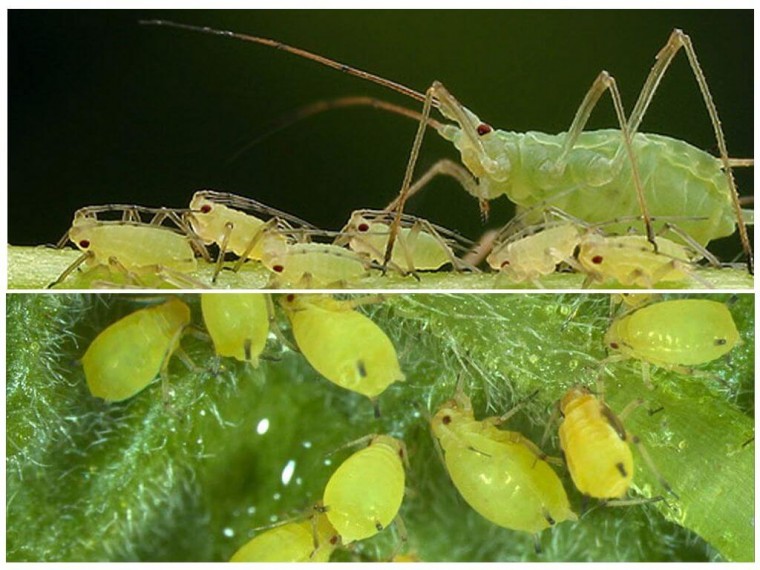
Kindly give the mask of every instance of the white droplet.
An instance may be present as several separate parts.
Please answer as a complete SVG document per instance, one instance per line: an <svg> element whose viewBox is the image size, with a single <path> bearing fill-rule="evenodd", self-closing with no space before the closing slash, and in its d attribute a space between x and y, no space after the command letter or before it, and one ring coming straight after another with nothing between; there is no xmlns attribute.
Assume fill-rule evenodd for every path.
<svg viewBox="0 0 760 570"><path fill-rule="evenodd" d="M234 530L230 528L225 528L223 531L224 536L229 538L234 537Z"/></svg>
<svg viewBox="0 0 760 570"><path fill-rule="evenodd" d="M295 460L289 460L283 470L281 474L281 480L284 485L288 485L294 473L295 467Z"/></svg>
<svg viewBox="0 0 760 570"><path fill-rule="evenodd" d="M268 431L269 427L269 421L267 418L263 418L257 425L256 430L259 435L263 435L264 434Z"/></svg>

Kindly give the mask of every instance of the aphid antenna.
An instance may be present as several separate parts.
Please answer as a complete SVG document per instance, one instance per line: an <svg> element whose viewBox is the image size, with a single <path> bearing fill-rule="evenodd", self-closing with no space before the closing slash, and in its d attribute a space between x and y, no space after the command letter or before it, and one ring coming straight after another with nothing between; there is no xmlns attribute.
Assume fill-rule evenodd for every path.
<svg viewBox="0 0 760 570"><path fill-rule="evenodd" d="M422 121L422 115L417 111L373 97L365 96L349 96L317 101L301 106L280 116L261 129L259 133L231 156L225 163L230 164L238 159L252 148L277 133L288 128L301 121L324 112L353 107L368 107L413 119L417 122ZM432 118L428 118L426 125L439 131L444 125Z"/></svg>
<svg viewBox="0 0 760 570"><path fill-rule="evenodd" d="M539 393L541 389L535 389L532 393L516 402L514 406L509 410L502 415L498 417L494 424L498 425L504 423L512 417L527 404L536 397Z"/></svg>

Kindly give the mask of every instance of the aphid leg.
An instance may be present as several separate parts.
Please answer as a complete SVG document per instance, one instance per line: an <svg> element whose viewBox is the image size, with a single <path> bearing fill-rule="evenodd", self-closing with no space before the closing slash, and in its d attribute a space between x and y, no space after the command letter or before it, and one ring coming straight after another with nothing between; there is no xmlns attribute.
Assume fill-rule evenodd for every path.
<svg viewBox="0 0 760 570"><path fill-rule="evenodd" d="M239 271L243 264L248 258L249 254L262 238L264 236L264 232L276 226L277 222L277 218L273 217L265 223L261 225L251 238L248 244L236 263L233 267L233 271L235 272Z"/></svg>
<svg viewBox="0 0 760 570"><path fill-rule="evenodd" d="M730 196L736 217L740 238L744 252L747 256L747 265L750 275L754 273L752 251L746 227L743 220L739 196L732 170L731 160L728 156L725 138L717 111L705 77L698 60L690 38L681 29L674 29L665 45L656 56L656 62L650 71L631 114L628 125L631 133L635 134L650 104L662 78L680 49L684 49L692 71L696 79L712 124L724 172L731 192Z"/></svg>
<svg viewBox="0 0 760 570"><path fill-rule="evenodd" d="M123 274L130 284L134 284L138 287L143 287L146 285L139 278L136 273L129 270L115 257L111 256L108 260L108 265L111 270L115 270L117 272Z"/></svg>
<svg viewBox="0 0 760 570"><path fill-rule="evenodd" d="M642 380L647 389L654 390L654 386L651 381L650 366L648 362L641 360L641 366Z"/></svg>
<svg viewBox="0 0 760 570"><path fill-rule="evenodd" d="M706 259L714 267L721 268L721 264L717 257L710 252L695 240L686 232L675 224L668 222L666 222L663 227L664 230L673 232L683 240L697 253Z"/></svg>
<svg viewBox="0 0 760 570"><path fill-rule="evenodd" d="M618 420L622 423L624 422L626 417L629 415L639 407L645 403L645 399L636 399L629 403L617 416Z"/></svg>
<svg viewBox="0 0 760 570"><path fill-rule="evenodd" d="M374 439L378 437L378 433L373 433L362 437L355 440L350 441L342 445L326 454L327 457L345 449L358 446L367 443L367 446L371 446Z"/></svg>
<svg viewBox="0 0 760 570"><path fill-rule="evenodd" d="M397 514L392 523L394 529L394 533L396 537L396 543L392 552L386 561L390 562L405 548L408 543L408 533L406 527L400 514Z"/></svg>
<svg viewBox="0 0 760 570"><path fill-rule="evenodd" d="M267 308L269 326L269 330L273 333L283 346L294 352L300 352L297 346L292 343L285 335L277 322L274 304L270 295L265 293L265 297Z"/></svg>
<svg viewBox="0 0 760 570"><path fill-rule="evenodd" d="M439 175L445 175L453 178L470 194L479 199L481 203L481 211L484 207L481 202L485 202L479 195L478 186L477 182L466 168L448 159L442 159L429 168L421 177L410 186L405 198L406 201L425 187L434 178ZM395 210L398 206L400 195L386 206L383 211L387 212Z"/></svg>
<svg viewBox="0 0 760 570"><path fill-rule="evenodd" d="M664 497L660 496L648 498L640 497L642 498L620 499L614 499L600 500L600 505L607 507L623 507L654 503L664 500Z"/></svg>
<svg viewBox="0 0 760 570"><path fill-rule="evenodd" d="M217 278L222 269L224 259L226 254L230 236L231 236L234 226L231 222L227 222L224 227L224 231L223 236L219 244L219 250L212 278L212 283L217 283Z"/></svg>
<svg viewBox="0 0 760 570"><path fill-rule="evenodd" d="M561 414L560 401L558 400L554 402L552 407L554 408L545 428L544 432L540 441L539 448L543 448L548 440L550 434L553 427L558 421Z"/></svg>
<svg viewBox="0 0 760 570"><path fill-rule="evenodd" d="M541 540L541 533L539 532L540 533L536 533L533 535L534 541L534 550L536 555L540 555L544 552L543 551Z"/></svg>
<svg viewBox="0 0 760 570"><path fill-rule="evenodd" d="M499 234L499 230L488 230L481 236L476 244L460 260L465 264L474 267L482 263L485 258L490 254L494 247L494 245ZM501 275L501 271L497 275Z"/></svg>
<svg viewBox="0 0 760 570"><path fill-rule="evenodd" d="M433 86L426 91L422 114L422 118L418 126L406 170L397 202L394 219L390 227L388 240L383 262L383 273L385 273L385 269L391 258L394 244L400 227L403 210L407 197L418 155L425 133L427 120L430 114L433 98Z"/></svg>
<svg viewBox="0 0 760 570"><path fill-rule="evenodd" d="M74 271L83 263L95 255L90 251L89 251L82 254L63 271L56 280L47 285L45 288L49 289L54 287L62 282Z"/></svg>
<svg viewBox="0 0 760 570"><path fill-rule="evenodd" d="M625 115L621 97L614 78L607 71L602 71L596 78L577 111L574 119L567 133L563 147L555 165L560 170L564 168L566 158L573 149L589 118L594 108L606 90L610 93L623 140L623 146L631 167L634 185L639 206L646 229L647 238L657 252L657 244L655 240L655 234L643 191L638 163L633 148L632 139L636 129L631 129Z"/></svg>
<svg viewBox="0 0 760 570"><path fill-rule="evenodd" d="M531 400L536 397L540 390L536 390L530 394L526 397L516 403L512 408L502 415L498 417L492 419L494 425L500 425L506 422L513 416L526 404Z"/></svg>
<svg viewBox="0 0 760 570"><path fill-rule="evenodd" d="M677 499L681 498L673 490L670 485L657 468L648 451L644 445L637 436L629 433L628 438L636 447L650 470L657 479L665 491Z"/></svg>

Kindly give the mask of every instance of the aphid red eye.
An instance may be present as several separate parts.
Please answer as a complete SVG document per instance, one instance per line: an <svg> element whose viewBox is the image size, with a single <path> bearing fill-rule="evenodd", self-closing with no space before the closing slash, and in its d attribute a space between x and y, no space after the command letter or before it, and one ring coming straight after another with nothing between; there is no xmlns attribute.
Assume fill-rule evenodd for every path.
<svg viewBox="0 0 760 570"><path fill-rule="evenodd" d="M611 342L609 346L613 349L618 349L619 347L618 343L614 342Z"/></svg>
<svg viewBox="0 0 760 570"><path fill-rule="evenodd" d="M450 424L452 420L450 416L448 415L446 415L442 417L442 422L445 426L446 425Z"/></svg>
<svg viewBox="0 0 760 570"><path fill-rule="evenodd" d="M480 123L482 124L478 125L477 130L478 135L483 136L487 134L492 132L493 130L491 126L485 123Z"/></svg>
<svg viewBox="0 0 760 570"><path fill-rule="evenodd" d="M90 244L90 241L88 240L81 240L79 243L79 247L83 249L89 248Z"/></svg>
<svg viewBox="0 0 760 570"><path fill-rule="evenodd" d="M288 294L286 298L287 301L289 302L293 302L295 298L295 295L293 294Z"/></svg>
<svg viewBox="0 0 760 570"><path fill-rule="evenodd" d="M329 540L330 544L334 545L337 544L338 540L338 536L332 535Z"/></svg>
<svg viewBox="0 0 760 570"><path fill-rule="evenodd" d="M272 268L273 271L280 273L284 271L284 266L280 265L274 265Z"/></svg>
<svg viewBox="0 0 760 570"><path fill-rule="evenodd" d="M204 204L200 209L200 212L206 214L212 211L212 206L208 204Z"/></svg>
<svg viewBox="0 0 760 570"><path fill-rule="evenodd" d="M602 263L603 259L603 256L597 255L598 256L594 256L591 260L594 264L598 264Z"/></svg>
<svg viewBox="0 0 760 570"><path fill-rule="evenodd" d="M357 226L358 231L363 232L365 232L369 230L369 225L366 223L362 223Z"/></svg>

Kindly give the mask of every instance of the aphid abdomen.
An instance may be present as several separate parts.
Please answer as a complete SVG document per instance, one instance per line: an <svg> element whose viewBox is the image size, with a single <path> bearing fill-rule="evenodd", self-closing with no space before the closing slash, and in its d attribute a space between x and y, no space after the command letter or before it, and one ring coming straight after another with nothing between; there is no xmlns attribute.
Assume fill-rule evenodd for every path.
<svg viewBox="0 0 760 570"><path fill-rule="evenodd" d="M519 141L519 166L514 169L509 194L510 199L521 206L532 207L545 202L590 223L605 222L615 218L641 215L633 184L630 165L623 152L616 161L621 143L620 131L610 129L582 133L575 148L568 155L564 168L556 166L565 134L549 135L542 133L510 134ZM678 225L698 242L704 244L715 238L731 235L735 229L735 218L731 206L730 192L718 159L682 141L659 135L638 133L633 141L645 197L651 215L657 217L703 217L708 219L678 221ZM609 233L623 232L630 224L605 227ZM655 222L656 229L665 222Z"/></svg>
<svg viewBox="0 0 760 570"><path fill-rule="evenodd" d="M399 453L400 447L397 441L387 436L378 436L369 446L355 453L340 465L328 482L324 492L323 503L327 510L327 517L340 535L344 544L371 537L390 525L398 513L403 499L405 480L404 468Z"/></svg>
<svg viewBox="0 0 760 570"><path fill-rule="evenodd" d="M569 472L577 488L585 495L601 499L619 498L626 494L633 476L633 458L628 444L603 412L604 405L590 394L579 393L563 400L563 408L564 419L559 429L560 445L564 452Z"/></svg>
<svg viewBox="0 0 760 570"><path fill-rule="evenodd" d="M269 331L269 319L266 299L264 294L207 294L201 294L201 304L204 322L214 344L216 353L221 356L232 357L238 360L251 362L254 366L258 365L259 357L265 346Z"/></svg>
<svg viewBox="0 0 760 570"><path fill-rule="evenodd" d="M719 358L730 351L741 340L729 310L723 303L702 299L684 299L657 303L644 307L613 322L605 337L606 345L631 357L664 366L703 364Z"/></svg>
<svg viewBox="0 0 760 570"><path fill-rule="evenodd" d="M93 340L82 359L86 381L92 395L110 401L119 401L129 398L143 389L155 379L165 362L179 346L179 332L190 323L190 309L183 303L175 298L161 305L139 310L110 325Z"/></svg>
<svg viewBox="0 0 760 570"><path fill-rule="evenodd" d="M342 387L373 398L379 395L392 383L403 379L394 347L386 335L369 318L353 311L335 312L317 308L295 312L291 318L293 333L299 348L312 366L327 379Z"/></svg>
<svg viewBox="0 0 760 570"><path fill-rule="evenodd" d="M314 544L314 523L310 520L289 523L266 531L258 535L236 551L230 559L230 562L328 562L337 541L334 541L335 531L323 515L318 514L316 524L316 536L318 544L316 550Z"/></svg>

